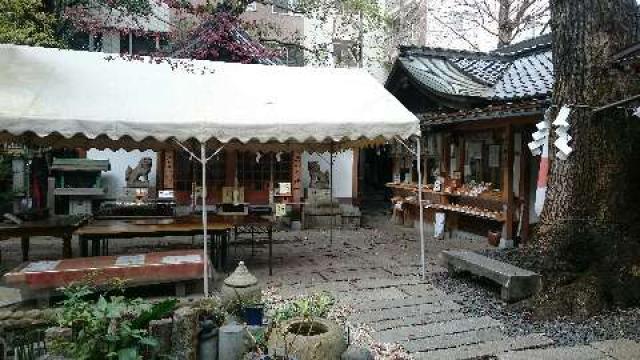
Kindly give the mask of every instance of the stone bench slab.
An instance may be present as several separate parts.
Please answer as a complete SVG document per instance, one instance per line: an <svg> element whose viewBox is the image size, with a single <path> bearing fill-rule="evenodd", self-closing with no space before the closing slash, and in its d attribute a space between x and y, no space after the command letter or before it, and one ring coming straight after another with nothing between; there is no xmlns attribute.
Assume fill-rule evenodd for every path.
<svg viewBox="0 0 640 360"><path fill-rule="evenodd" d="M541 279L540 275L534 272L524 269L468 251L442 251L442 258L448 269L451 274L459 272L469 272L475 275L489 279L497 283L502 286L501 297L504 301L511 302L520 300L529 297L537 292L541 286Z"/></svg>

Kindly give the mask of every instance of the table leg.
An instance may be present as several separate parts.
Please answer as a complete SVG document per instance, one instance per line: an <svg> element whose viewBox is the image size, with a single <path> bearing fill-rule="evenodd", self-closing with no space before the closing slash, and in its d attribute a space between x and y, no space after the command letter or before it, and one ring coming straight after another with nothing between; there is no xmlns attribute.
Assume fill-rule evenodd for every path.
<svg viewBox="0 0 640 360"><path fill-rule="evenodd" d="M227 234L221 239L220 254L220 260L221 264L220 265L224 272L227 268L227 258L228 237L229 233L227 231Z"/></svg>
<svg viewBox="0 0 640 360"><path fill-rule="evenodd" d="M28 261L29 257L30 239L30 237L28 236L22 236L21 239L21 245L22 249L23 261Z"/></svg>
<svg viewBox="0 0 640 360"><path fill-rule="evenodd" d="M273 234L272 227L269 227L268 233L269 243L269 254L268 259L269 271L269 275L272 276L272 249L273 239L272 232Z"/></svg>
<svg viewBox="0 0 640 360"><path fill-rule="evenodd" d="M72 238L71 234L64 234L63 237L63 258L67 259L68 258L72 258L72 246L71 242Z"/></svg>
<svg viewBox="0 0 640 360"><path fill-rule="evenodd" d="M79 236L78 238L81 255L81 257L87 257L88 255L88 240L82 236Z"/></svg>
<svg viewBox="0 0 640 360"><path fill-rule="evenodd" d="M253 257L255 254L255 248L254 241L255 243L254 234L254 230L255 229L251 228L251 256Z"/></svg>

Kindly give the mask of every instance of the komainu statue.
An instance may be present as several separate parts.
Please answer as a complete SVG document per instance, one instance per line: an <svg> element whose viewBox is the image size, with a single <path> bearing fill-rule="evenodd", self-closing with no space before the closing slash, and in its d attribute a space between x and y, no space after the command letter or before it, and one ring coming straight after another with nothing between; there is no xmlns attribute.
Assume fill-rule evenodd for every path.
<svg viewBox="0 0 640 360"><path fill-rule="evenodd" d="M309 188L316 189L329 189L330 185L329 172L327 171L322 172L319 162L315 161L308 161L308 168L310 179L310 183Z"/></svg>
<svg viewBox="0 0 640 360"><path fill-rule="evenodd" d="M127 167L125 175L127 187L140 188L145 188L149 187L149 174L152 168L152 159L148 157L145 157L140 160L138 164L135 168Z"/></svg>

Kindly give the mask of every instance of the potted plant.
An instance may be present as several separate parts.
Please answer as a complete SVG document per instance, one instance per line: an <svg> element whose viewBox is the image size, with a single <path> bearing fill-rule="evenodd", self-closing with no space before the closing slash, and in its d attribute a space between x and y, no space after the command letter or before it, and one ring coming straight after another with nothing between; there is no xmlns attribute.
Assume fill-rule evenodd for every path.
<svg viewBox="0 0 640 360"><path fill-rule="evenodd" d="M274 315L274 322L268 342L270 353L278 355L293 356L300 360L338 360L347 347L342 330L336 323L325 318L334 301L332 297L324 292L296 300L285 306Z"/></svg>
<svg viewBox="0 0 640 360"><path fill-rule="evenodd" d="M203 359L217 359L218 355L218 350L219 328L225 323L226 315L220 300L215 297L208 297L200 300L195 307L198 314L199 325L198 340L198 358Z"/></svg>
<svg viewBox="0 0 640 360"><path fill-rule="evenodd" d="M264 317L264 304L258 299L252 299L247 301L242 304L242 313L245 321L247 325L252 326L262 326Z"/></svg>

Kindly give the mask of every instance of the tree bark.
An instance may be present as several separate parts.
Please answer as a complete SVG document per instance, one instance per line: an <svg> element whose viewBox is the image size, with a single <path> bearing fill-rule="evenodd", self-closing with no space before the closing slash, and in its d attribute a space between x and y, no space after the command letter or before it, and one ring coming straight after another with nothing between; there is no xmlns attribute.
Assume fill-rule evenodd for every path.
<svg viewBox="0 0 640 360"><path fill-rule="evenodd" d="M513 31L513 24L510 18L511 5L513 0L499 0L498 21L498 48L500 48L508 45L511 43Z"/></svg>
<svg viewBox="0 0 640 360"><path fill-rule="evenodd" d="M553 95L554 114L564 105L574 105L570 120L573 152L566 161L552 160L547 197L537 235L538 245L549 265L556 267L562 263L569 271L595 279L598 295L609 303L620 305L633 304L640 300L640 227L640 119L631 116L628 109L615 108L602 113L593 114L594 107L611 103L639 92L637 77L611 66L609 62L610 56L635 42L636 5L634 0L551 0L551 18L555 80ZM556 151L552 144L556 136L552 132L550 157Z"/></svg>

